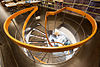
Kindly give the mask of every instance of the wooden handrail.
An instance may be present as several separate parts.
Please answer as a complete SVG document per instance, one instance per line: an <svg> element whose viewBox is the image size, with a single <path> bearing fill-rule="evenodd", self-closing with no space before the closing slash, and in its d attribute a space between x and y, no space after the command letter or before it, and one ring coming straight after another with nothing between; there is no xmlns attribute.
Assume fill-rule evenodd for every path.
<svg viewBox="0 0 100 67"><path fill-rule="evenodd" d="M88 14L80 10L69 7L65 7L59 10L52 12L47 12L45 18L45 27L46 29L47 17L50 15L54 15L58 13L59 13L65 9L68 10L75 12L81 15L86 17L90 22L92 26L92 34L90 36L83 40L74 44L66 45L67 46L53 47L46 47L36 46L32 44L31 46L31 44L27 44L20 41L11 36L8 31L8 28L10 24L12 19L13 19L17 16L28 11L32 11L30 10L34 9L32 12L25 21L23 29L24 30L25 30L27 24L29 20L32 15L33 14L34 14L37 9L38 11L38 7L30 7L32 8L27 8L17 12L13 14L9 17L7 19L4 24L4 30L8 37L18 45L19 45L30 50L42 52L60 52L75 49L73 48L79 47L84 44L94 36L97 30L97 25L95 20ZM22 36L23 34L23 36L24 38L24 34L23 33L25 32L23 31Z"/></svg>

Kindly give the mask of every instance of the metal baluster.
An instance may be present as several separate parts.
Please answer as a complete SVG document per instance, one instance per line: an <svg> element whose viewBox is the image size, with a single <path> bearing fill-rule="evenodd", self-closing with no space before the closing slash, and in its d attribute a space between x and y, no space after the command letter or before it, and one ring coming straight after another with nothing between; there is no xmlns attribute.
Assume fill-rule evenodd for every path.
<svg viewBox="0 0 100 67"><path fill-rule="evenodd" d="M54 31L55 33L56 25L57 13L55 16L54 28ZM56 5L57 7L57 9L55 10L59 9L58 6L60 5Z"/></svg>
<svg viewBox="0 0 100 67"><path fill-rule="evenodd" d="M14 19L11 19L12 22L12 21L21 38L23 40L23 37L21 36L21 34L16 24L15 24ZM31 52L29 51L30 54L32 55ZM34 60L35 61L35 59L32 57ZM26 41L26 40L25 40ZM24 41L23 42L24 42Z"/></svg>
<svg viewBox="0 0 100 67"><path fill-rule="evenodd" d="M49 56L47 59L47 64L49 61Z"/></svg>
<svg viewBox="0 0 100 67"><path fill-rule="evenodd" d="M85 11L85 13L86 13L92 1L93 0L90 0L90 1ZM82 24L84 20L85 16L83 16L80 24L78 25L82 25ZM79 30L81 26L79 26L74 35L76 36L76 35Z"/></svg>
<svg viewBox="0 0 100 67"><path fill-rule="evenodd" d="M22 39L23 39L23 38L17 26L14 21L14 19L11 19L11 20L13 23L15 27L18 32L18 33Z"/></svg>
<svg viewBox="0 0 100 67"><path fill-rule="evenodd" d="M41 61L43 61L43 60L46 56L48 53L44 53L46 54L41 58Z"/></svg>
<svg viewBox="0 0 100 67"><path fill-rule="evenodd" d="M55 16L54 28L54 31L55 33L56 25L57 14Z"/></svg>
<svg viewBox="0 0 100 67"><path fill-rule="evenodd" d="M73 9L76 1L77 0L74 0L72 6Z"/></svg>

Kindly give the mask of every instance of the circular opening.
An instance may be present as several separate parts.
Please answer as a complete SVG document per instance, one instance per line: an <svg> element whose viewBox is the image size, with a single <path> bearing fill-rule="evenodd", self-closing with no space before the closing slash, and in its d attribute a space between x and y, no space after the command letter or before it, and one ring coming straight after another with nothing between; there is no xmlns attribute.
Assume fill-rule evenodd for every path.
<svg viewBox="0 0 100 67"><path fill-rule="evenodd" d="M61 9L61 10L54 12L48 12L45 19L45 23L44 25L41 23L31 24L36 26L33 26L35 27L29 28L26 26L30 18L35 12L36 10L37 12L37 7L31 7L32 8L28 8L20 11L18 12L17 12L9 17L4 24L4 30L8 36L9 37L16 43L24 48L25 46L24 51L26 51L28 56L31 56L33 59L33 57L38 60L38 61L43 63L45 62L44 59L45 56L50 55L47 57L51 56L51 60L53 59L53 58L60 56L58 57L63 56L62 59L64 58L66 60L68 60L68 56L69 58L70 59L73 55L75 50L76 52L77 48L76 50L73 49L79 47L85 43L96 33L97 27L95 20L89 15L85 13L84 12L73 8L67 7ZM54 15L58 12L60 11L60 13L63 9L67 9L75 12L80 14L84 16L89 20L92 25L92 31L91 35L87 37L84 39L78 39L77 41L76 37L73 36L75 35L79 36L77 37L81 36L75 33L74 34L71 32L75 32L74 31L77 32L77 30L76 31L74 30L75 26L76 28L78 27L73 24L74 28L72 27L68 27L69 26L72 24L70 22L69 25L65 22L64 22L57 26L55 23L56 27L54 25L53 27L51 22L51 24L50 23L49 21L46 25L47 20L47 16L50 15ZM18 37L22 38L21 39L21 40L18 40L14 38L9 34L8 30L9 30L8 28L11 22L11 21L14 23L14 21L11 20L14 18L18 15L20 15L22 13L32 10L33 8L35 9L31 12L33 13L30 13L26 20L22 29L22 35L24 36L21 36L19 30L18 32L18 28L16 28L16 25L14 24L17 31L19 35ZM44 41L40 41L41 42L45 43L44 44L44 47L43 45L41 46L42 43L40 44L38 45L40 46L34 45L33 44L33 43L37 44L38 42L39 44L39 40L38 41L34 41L35 40L36 40L38 39L31 38L29 37L34 37L39 39L41 40L41 39ZM35 34L41 33L39 34L43 34L44 35L40 37L40 36L33 35L34 31L37 32L39 32ZM40 56L39 58L39 54L36 54L38 52L36 52L35 51L39 51L38 53L40 53L42 52L42 59ZM44 34L42 31L38 30L41 29L44 28ZM53 46L47 47L52 43L53 43L52 45L54 46L52 47ZM68 32L70 33L70 36L72 36L71 38L69 37ZM49 61L51 62L49 63L54 63L54 61ZM74 41L71 40L73 37ZM53 32L52 34L50 31L50 30ZM23 40L25 41L22 42L20 41ZM31 45L30 42L33 42ZM37 56L34 56L37 55L38 55L38 57L37 59ZM60 38L61 36L61 40L59 40ZM33 40L33 41L30 41L28 40ZM45 60L48 62L46 58ZM51 25L52 26L49 26L49 24ZM58 41L59 42L56 42L54 41ZM54 44L59 43L56 45ZM58 19L59 21L61 20L59 19ZM56 23L61 23L59 22L58 22ZM41 28L37 29L39 27ZM81 26L79 27L82 28ZM66 33L67 30L67 35ZM33 51L29 51L32 50L33 50ZM77 25L79 24L75 24ZM67 27L65 26L67 25ZM80 29L82 30L84 29ZM80 32L79 30L78 32ZM53 40L54 42L52 42ZM36 53L34 54L34 52ZM63 60L61 60L63 61L65 60ZM48 24L48 27L47 25ZM47 27L49 28L46 28ZM52 29L49 29L50 28ZM62 31L63 30L65 31ZM27 32L28 31L30 32ZM67 44L69 45L66 45ZM25 48L26 48L28 48L26 49ZM28 49L30 49L28 50L27 49Z"/></svg>

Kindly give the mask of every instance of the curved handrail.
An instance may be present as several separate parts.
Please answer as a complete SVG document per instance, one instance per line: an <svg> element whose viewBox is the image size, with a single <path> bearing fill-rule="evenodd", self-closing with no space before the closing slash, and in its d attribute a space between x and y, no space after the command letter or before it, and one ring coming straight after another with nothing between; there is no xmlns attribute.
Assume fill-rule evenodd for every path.
<svg viewBox="0 0 100 67"><path fill-rule="evenodd" d="M92 38L92 36L96 33L97 27L96 21L88 14L80 10L73 8L69 7L65 7L61 9L54 12L47 12L45 18L45 31L46 37L47 39L49 44L52 45L51 42L50 42L48 37L46 28L47 24L47 17L50 15L54 15L59 13L65 10L65 9L68 10L75 12L81 15L86 17L90 22L92 25L92 34L87 38L77 43L73 44L70 45L70 49L72 47L73 48L78 47L85 43L91 38ZM59 42L56 42L63 45L65 44L63 44ZM55 41L54 43L56 43ZM67 46L63 46L65 47Z"/></svg>
<svg viewBox="0 0 100 67"><path fill-rule="evenodd" d="M61 9L54 12L47 12L45 18L45 29L46 27L47 23L46 25L47 21L47 16L52 15L54 15L61 12L65 9L72 11L84 16L89 20L92 25L92 34L90 36L83 40L74 44L66 45L67 46L53 47L45 47L37 46L29 44L24 43L16 39L9 34L8 29L9 26L11 22L11 18L12 19L21 14L31 10L34 9L33 12L28 16L30 17L33 15L30 15L35 13L36 10L37 12L38 7L30 7L32 8L27 8L22 10L15 13L9 17L7 19L4 24L4 30L8 37L12 40L17 44L30 50L38 51L43 52L58 52L70 50L80 46L84 44L85 43L94 36L97 30L97 25L95 20L88 14L80 10L69 7L65 7ZM30 18L28 18L25 22L23 30L25 30L25 28L27 24L27 23ZM45 33L47 34L46 30ZM51 44L50 41L49 44ZM47 35L46 37L48 38ZM23 36L24 38L24 35Z"/></svg>
<svg viewBox="0 0 100 67"><path fill-rule="evenodd" d="M22 30L22 36L24 43L25 41L25 35L24 37L25 33L25 30L28 22L31 17L38 9L38 7L34 7L36 8L29 14L24 23Z"/></svg>

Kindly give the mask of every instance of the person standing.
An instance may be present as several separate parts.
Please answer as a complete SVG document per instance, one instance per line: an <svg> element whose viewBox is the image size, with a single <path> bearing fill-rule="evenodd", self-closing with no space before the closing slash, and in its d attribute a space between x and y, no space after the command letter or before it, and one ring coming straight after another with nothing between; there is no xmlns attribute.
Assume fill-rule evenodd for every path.
<svg viewBox="0 0 100 67"><path fill-rule="evenodd" d="M59 0L59 4L60 8L63 8L63 4L64 0Z"/></svg>

